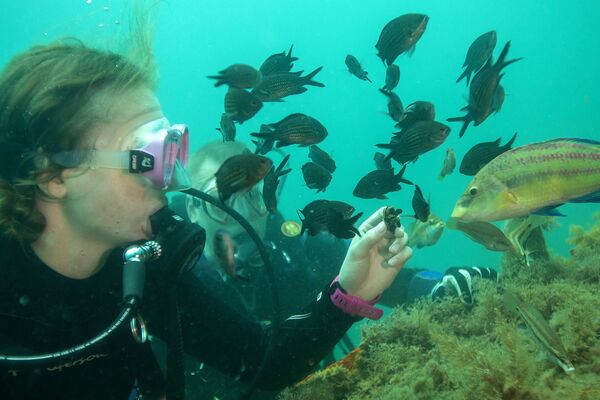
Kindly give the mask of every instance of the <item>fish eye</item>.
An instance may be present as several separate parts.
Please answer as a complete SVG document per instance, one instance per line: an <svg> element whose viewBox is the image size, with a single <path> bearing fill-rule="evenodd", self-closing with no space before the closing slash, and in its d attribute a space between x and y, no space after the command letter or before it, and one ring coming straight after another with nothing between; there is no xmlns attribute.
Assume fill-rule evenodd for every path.
<svg viewBox="0 0 600 400"><path fill-rule="evenodd" d="M469 193L472 197L473 196L477 195L478 191L477 187L473 186L475 187L473 187L469 189Z"/></svg>

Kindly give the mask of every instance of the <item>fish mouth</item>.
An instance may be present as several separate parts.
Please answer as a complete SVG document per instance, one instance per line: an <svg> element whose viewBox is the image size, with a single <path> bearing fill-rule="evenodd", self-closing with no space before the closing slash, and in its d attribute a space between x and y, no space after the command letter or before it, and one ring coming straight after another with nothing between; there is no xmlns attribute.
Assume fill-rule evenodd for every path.
<svg viewBox="0 0 600 400"><path fill-rule="evenodd" d="M456 205L454 209L448 222L449 225L453 225L453 222L460 221L464 221L468 222L474 220L471 218L473 217L468 215L468 208L458 205ZM452 222L449 221L454 221Z"/></svg>

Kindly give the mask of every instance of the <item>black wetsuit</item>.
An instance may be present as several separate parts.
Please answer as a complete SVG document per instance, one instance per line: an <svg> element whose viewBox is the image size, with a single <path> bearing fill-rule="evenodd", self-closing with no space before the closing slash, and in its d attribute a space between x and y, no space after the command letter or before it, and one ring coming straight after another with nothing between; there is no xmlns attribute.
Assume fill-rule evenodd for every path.
<svg viewBox="0 0 600 400"><path fill-rule="evenodd" d="M122 248L115 250L101 270L90 278L81 280L70 279L56 273L44 264L30 249L21 247L18 243L0 238L0 354L22 355L58 351L86 341L108 326L118 314L121 297ZM127 399L137 381L143 391L151 390L160 394L164 389L164 380L150 346L135 344L128 330L116 332L110 342L77 359L57 365L51 364L32 369L10 370L0 366L0 399ZM187 273L180 279L179 296L185 352L215 368L246 381L252 380L270 338L270 329L228 308L194 273ZM273 389L284 387L300 379L327 354L357 318L344 313L330 302L328 283L322 294L304 309L299 309L296 317L286 319L282 324L277 345L259 387ZM168 311L163 280L158 271L148 268L142 312L152 336L165 338Z"/></svg>

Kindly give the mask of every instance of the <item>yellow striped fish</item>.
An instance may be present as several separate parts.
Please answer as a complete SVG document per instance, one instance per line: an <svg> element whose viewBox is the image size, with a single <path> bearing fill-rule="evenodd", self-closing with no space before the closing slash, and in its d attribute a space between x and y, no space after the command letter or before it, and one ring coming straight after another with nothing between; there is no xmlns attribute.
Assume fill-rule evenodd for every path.
<svg viewBox="0 0 600 400"><path fill-rule="evenodd" d="M567 202L593 202L600 203L600 142L584 139L557 139L549 141L525 145L503 153L484 166L476 175L456 204L451 217L465 221L494 221L534 214L556 216L561 214L555 208Z"/></svg>

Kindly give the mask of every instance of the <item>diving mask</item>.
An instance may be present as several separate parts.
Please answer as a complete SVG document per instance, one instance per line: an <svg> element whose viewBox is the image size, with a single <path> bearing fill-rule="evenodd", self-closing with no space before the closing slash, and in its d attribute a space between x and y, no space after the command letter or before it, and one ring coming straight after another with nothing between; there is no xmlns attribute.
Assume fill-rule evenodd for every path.
<svg viewBox="0 0 600 400"><path fill-rule="evenodd" d="M127 170L131 173L136 173L149 178L152 183L164 191L178 191L187 189L191 187L191 180L184 168L188 160L189 146L189 133L186 125L182 124L170 125L164 117L150 122L139 127L131 134L134 138L134 148L126 151L96 150L78 150L55 153L51 158L55 162L65 167L76 167L86 161L90 168L109 168Z"/></svg>

